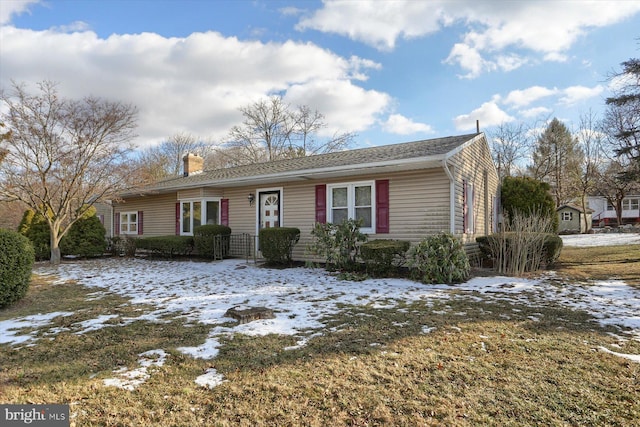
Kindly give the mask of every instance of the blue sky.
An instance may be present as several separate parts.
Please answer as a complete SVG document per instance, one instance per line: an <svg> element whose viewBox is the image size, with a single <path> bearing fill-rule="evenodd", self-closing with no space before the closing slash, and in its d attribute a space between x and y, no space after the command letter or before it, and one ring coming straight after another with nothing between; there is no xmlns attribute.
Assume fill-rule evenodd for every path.
<svg viewBox="0 0 640 427"><path fill-rule="evenodd" d="M157 0L59 1L1 0L0 5L0 85L6 89L13 80L30 84L46 79L56 81L61 94L75 98L90 94L135 104L139 110L138 146L154 144L181 131L215 142L222 142L231 127L242 119L238 108L272 94L280 94L292 105L309 105L326 115L327 133L349 131L358 133L355 146L377 145L474 132L476 119L487 133L503 122L534 124L555 116L575 129L580 115L590 111L602 113L610 82L606 79L624 60L640 56L640 1L484 1L480 0L432 1L265 1L167 1Z"/></svg>

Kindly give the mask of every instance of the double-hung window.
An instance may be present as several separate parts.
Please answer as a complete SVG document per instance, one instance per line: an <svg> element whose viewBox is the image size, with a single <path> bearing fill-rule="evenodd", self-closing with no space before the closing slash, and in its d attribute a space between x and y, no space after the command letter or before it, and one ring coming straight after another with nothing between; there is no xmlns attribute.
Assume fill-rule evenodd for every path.
<svg viewBox="0 0 640 427"><path fill-rule="evenodd" d="M571 212L563 212L562 215L562 220L565 221L572 221L573 217L573 213Z"/></svg>
<svg viewBox="0 0 640 427"><path fill-rule="evenodd" d="M374 205L375 195L375 187L374 182L359 182L355 183L344 183L327 185L328 199L328 222L339 224L348 219L362 220L362 224L359 230L365 233L373 233L375 230L375 209Z"/></svg>
<svg viewBox="0 0 640 427"><path fill-rule="evenodd" d="M120 212L120 219L119 230L120 234L131 234L135 235L138 234L138 212Z"/></svg>
<svg viewBox="0 0 640 427"><path fill-rule="evenodd" d="M624 210L638 210L639 204L639 199L624 199L622 203L623 209Z"/></svg>
<svg viewBox="0 0 640 427"><path fill-rule="evenodd" d="M184 200L180 202L180 235L193 235L195 227L206 224L220 224L220 199L199 199L197 200Z"/></svg>

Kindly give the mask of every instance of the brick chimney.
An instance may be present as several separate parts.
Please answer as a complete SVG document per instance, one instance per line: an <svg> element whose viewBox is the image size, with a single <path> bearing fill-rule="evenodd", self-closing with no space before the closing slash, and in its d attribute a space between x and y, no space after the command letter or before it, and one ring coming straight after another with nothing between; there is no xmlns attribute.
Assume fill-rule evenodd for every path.
<svg viewBox="0 0 640 427"><path fill-rule="evenodd" d="M196 154L191 153L187 153L183 158L184 164L184 170L183 175L186 177L190 175L202 172L203 170L204 159Z"/></svg>

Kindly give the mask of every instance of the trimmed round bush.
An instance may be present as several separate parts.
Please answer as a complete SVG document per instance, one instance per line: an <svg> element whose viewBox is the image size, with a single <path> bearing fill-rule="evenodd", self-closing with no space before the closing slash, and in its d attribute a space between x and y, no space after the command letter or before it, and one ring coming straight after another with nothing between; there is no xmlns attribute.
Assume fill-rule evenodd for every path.
<svg viewBox="0 0 640 427"><path fill-rule="evenodd" d="M260 250L269 264L285 264L292 262L292 253L294 245L299 241L300 231L298 228L283 227L278 227L274 228L263 228L259 230L259 236Z"/></svg>
<svg viewBox="0 0 640 427"><path fill-rule="evenodd" d="M362 244L360 247L360 256L364 262L368 273L377 276L384 276L392 274L400 266L406 261L406 253L410 247L410 242L406 241L385 239L375 239Z"/></svg>
<svg viewBox="0 0 640 427"><path fill-rule="evenodd" d="M469 277L470 269L469 261L461 241L449 233L441 233L441 234L430 236L426 238L416 246L411 248L408 255L410 274L413 279L428 284L443 283L448 284L464 282Z"/></svg>
<svg viewBox="0 0 640 427"><path fill-rule="evenodd" d="M26 294L29 286L33 264L35 260L34 250L30 241L25 237L16 232L5 230L0 230L0 307L5 307L23 298Z"/></svg>
<svg viewBox="0 0 640 427"><path fill-rule="evenodd" d="M229 237L231 233L231 228L223 225L208 224L195 227L193 239L197 254L203 257L218 259L221 259L227 256L229 252L230 242Z"/></svg>

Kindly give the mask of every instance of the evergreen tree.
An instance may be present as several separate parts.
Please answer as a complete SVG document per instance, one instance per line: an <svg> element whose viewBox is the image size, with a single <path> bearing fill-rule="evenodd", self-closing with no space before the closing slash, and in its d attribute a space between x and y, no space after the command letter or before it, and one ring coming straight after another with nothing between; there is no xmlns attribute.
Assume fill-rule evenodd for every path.
<svg viewBox="0 0 640 427"><path fill-rule="evenodd" d="M607 110L603 125L605 133L609 139L620 164L624 166L624 170L620 174L620 178L627 181L640 181L640 59L631 59L622 63L623 71L613 76L615 91L613 97L607 98Z"/></svg>
<svg viewBox="0 0 640 427"><path fill-rule="evenodd" d="M579 180L581 173L581 166L583 153L578 144L577 139L573 137L566 126L555 117L537 139L533 155L533 165L529 168L531 176L535 179L549 184L551 193L555 201L556 207L571 201L578 195Z"/></svg>
<svg viewBox="0 0 640 427"><path fill-rule="evenodd" d="M550 187L547 183L533 179L529 177L504 177L501 192L501 202L505 216L507 221L519 214L527 216L534 215L538 215L550 218L553 225L554 230L557 230L558 222L554 200L550 193Z"/></svg>

